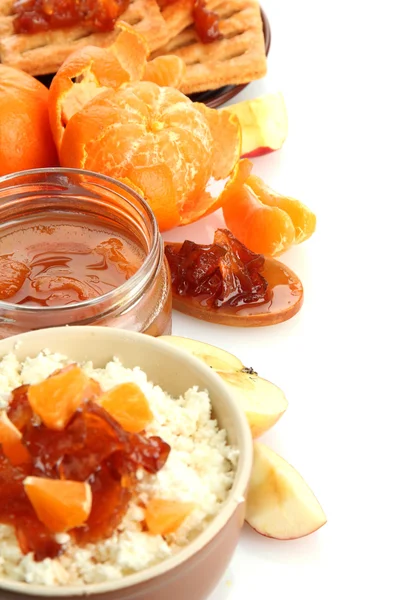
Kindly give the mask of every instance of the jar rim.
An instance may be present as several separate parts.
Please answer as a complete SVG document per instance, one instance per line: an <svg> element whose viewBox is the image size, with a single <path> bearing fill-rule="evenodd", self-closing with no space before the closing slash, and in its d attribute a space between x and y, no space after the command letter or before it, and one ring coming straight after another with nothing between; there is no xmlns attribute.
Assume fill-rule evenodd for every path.
<svg viewBox="0 0 400 600"><path fill-rule="evenodd" d="M77 302L72 305L48 306L26 306L0 300L0 309L7 310L12 310L21 314L60 314L87 308L91 308L113 299L114 295L127 293L139 286L142 279L147 276L159 257L162 239L156 218L150 206L144 198L136 191L117 179L103 174L88 170L75 168L49 167L20 171L0 177L0 188L3 184L19 178L40 175L58 174L88 176L120 189L129 195L134 197L144 211L150 225L150 234L152 242L149 252L136 272L122 284L107 293L88 300ZM134 207L133 203L124 196L120 196L122 200ZM138 295L147 284L146 280L138 290Z"/></svg>

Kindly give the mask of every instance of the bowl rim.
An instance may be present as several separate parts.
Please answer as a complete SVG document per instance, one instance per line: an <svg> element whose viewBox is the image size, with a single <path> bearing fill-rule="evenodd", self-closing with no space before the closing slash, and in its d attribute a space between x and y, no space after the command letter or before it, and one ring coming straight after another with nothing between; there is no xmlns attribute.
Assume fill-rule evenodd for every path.
<svg viewBox="0 0 400 600"><path fill-rule="evenodd" d="M199 359L182 349L171 345L159 338L155 338L142 333L101 326L64 326L45 329L39 329L0 340L0 360L8 353L12 351L16 344L29 341L43 340L43 345L37 352L48 348L53 352L57 352L57 340L61 336L73 339L75 335L84 333L87 338L104 338L113 342L113 347L117 348L118 340L124 339L136 344L143 344L149 348L161 347L180 361L189 363L207 379L209 379L213 390L210 394L211 398L217 395L227 404L238 439L239 459L234 481L231 489L221 509L205 529L196 538L174 555L155 565L133 574L124 576L120 579L101 583L58 586L49 586L18 582L0 577L0 590L42 598L84 597L96 594L103 594L129 588L149 581L174 570L182 564L193 557L216 537L232 517L239 505L245 503L245 496L251 472L253 453L253 444L250 430L244 413L234 399L221 378Z"/></svg>

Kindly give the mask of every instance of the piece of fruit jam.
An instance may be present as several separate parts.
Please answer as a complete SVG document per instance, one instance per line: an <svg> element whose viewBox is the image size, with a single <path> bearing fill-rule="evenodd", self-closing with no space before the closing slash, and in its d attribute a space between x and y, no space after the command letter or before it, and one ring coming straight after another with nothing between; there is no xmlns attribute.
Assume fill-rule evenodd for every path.
<svg viewBox="0 0 400 600"><path fill-rule="evenodd" d="M47 307L63 306L94 299L114 290L127 281L141 266L143 258L138 247L115 232L105 224L83 223L77 220L53 218L48 224L34 224L22 227L12 226L4 231L0 239L0 299L17 305Z"/></svg>
<svg viewBox="0 0 400 600"><path fill-rule="evenodd" d="M95 31L111 31L119 17L127 8L130 0L15 0L13 5L14 19L14 29L16 33L33 33L76 26L86 26Z"/></svg>
<svg viewBox="0 0 400 600"><path fill-rule="evenodd" d="M193 6L192 10L193 12L193 16L194 26L199 38L202 43L209 43L222 38L219 28L220 19L217 13L208 9L206 5L206 0L192 0ZM172 5L178 0L157 0L161 8L170 4Z"/></svg>
<svg viewBox="0 0 400 600"><path fill-rule="evenodd" d="M200 39L204 43L209 43L222 38L219 28L219 17L217 13L207 9L205 0L194 0L193 13L195 29Z"/></svg>
<svg viewBox="0 0 400 600"><path fill-rule="evenodd" d="M13 391L7 414L8 418L22 434L21 441L32 459L24 464L13 465L4 453L0 442L0 523L13 525L23 553L33 552L37 561L58 556L65 548L56 543L54 536L38 518L25 491L23 482L28 476L89 483L92 494L92 507L89 517L82 527L72 529L68 532L73 540L80 544L99 541L112 535L122 520L135 493L136 472L139 467L154 474L164 466L170 451L170 446L159 437L149 437L144 433L132 433L125 430L95 399L104 393L98 383L89 380L90 386L81 389L81 402L62 430L47 427L34 411L29 401L29 385L21 386ZM36 397L42 384L45 395L41 404L42 412L47 401L53 418L57 406L62 415L66 411L60 404L60 391L47 384L49 379L58 380L60 373L75 374L80 377L75 367L69 366L62 370L57 371L41 384L36 384Z"/></svg>
<svg viewBox="0 0 400 600"><path fill-rule="evenodd" d="M171 270L172 284L174 292L181 296L197 297L202 305L217 308L227 306L237 307L248 305L265 303L268 298L268 283L261 273L264 265L265 260L263 256L252 252L242 244L227 229L220 229L215 232L213 245L200 245L190 241L185 241L179 249L171 245L166 245L165 252Z"/></svg>

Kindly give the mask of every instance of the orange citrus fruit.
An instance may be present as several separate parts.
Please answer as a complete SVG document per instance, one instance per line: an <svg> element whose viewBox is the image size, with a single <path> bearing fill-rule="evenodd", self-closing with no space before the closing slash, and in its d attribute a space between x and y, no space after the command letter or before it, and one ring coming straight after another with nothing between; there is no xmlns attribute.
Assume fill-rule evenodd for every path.
<svg viewBox="0 0 400 600"><path fill-rule="evenodd" d="M149 532L155 535L166 535L174 532L180 527L195 507L194 503L189 503L153 498L147 505L145 511L145 521L148 528Z"/></svg>
<svg viewBox="0 0 400 600"><path fill-rule="evenodd" d="M216 111L195 103L171 86L178 84L183 75L184 65L180 58L169 56L161 57L147 63L148 50L144 40L127 25L119 22L121 32L111 47L103 49L88 47L71 55L57 73L51 85L49 109L52 128L63 166L92 170L117 178L144 196L155 213L160 229L164 230L194 221L219 206L217 197L213 197L206 188L211 180L225 180L234 176L241 149L241 135L238 118L226 111Z"/></svg>
<svg viewBox="0 0 400 600"><path fill-rule="evenodd" d="M150 409L147 399L139 387L133 383L128 382L118 385L102 395L98 400L99 404L128 432L136 433L142 431L153 419L153 415Z"/></svg>
<svg viewBox="0 0 400 600"><path fill-rule="evenodd" d="M45 86L29 75L16 69L0 64L0 176L15 172L29 169L55 166L58 162L57 154L50 128L48 112L48 91Z"/></svg>
<svg viewBox="0 0 400 600"><path fill-rule="evenodd" d="M54 77L50 86L49 105L49 112L51 127L56 145L60 148L61 141L67 124L71 116L96 95L107 89L116 89L127 82L140 80L144 72L147 57L149 52L147 44L143 37L137 35L129 25L123 22L118 22L116 27L120 29L120 33L112 44L106 48L87 46L74 52L67 58Z"/></svg>
<svg viewBox="0 0 400 600"><path fill-rule="evenodd" d="M55 480L44 478L30 476L24 479L24 489L32 505L39 520L51 531L56 533L63 532L83 525L90 515L92 504L92 492L89 483L64 480Z"/></svg>
<svg viewBox="0 0 400 600"><path fill-rule="evenodd" d="M201 216L215 200L210 195L203 206L201 202L211 177L222 179L230 175L240 155L240 130L235 117L227 113L219 114L211 109L200 108L180 92L173 88L159 86L150 82L136 82L118 89L105 91L89 102L70 119L64 133L60 150L60 159L63 166L88 169L115 177L142 191L154 212L161 230L165 230L189 221L188 215ZM218 121L218 132L214 121ZM218 119L214 119L214 113L218 115Z"/></svg>
<svg viewBox="0 0 400 600"><path fill-rule="evenodd" d="M301 243L310 237L315 230L316 224L316 217L304 204L297 200L277 194L266 185L261 178L250 174L251 168L251 162L245 159L240 162L239 172L248 176L244 177L239 176L223 193L223 212L226 225L241 242L254 252L272 256L278 255L285 251L294 244Z"/></svg>
<svg viewBox="0 0 400 600"><path fill-rule="evenodd" d="M27 449L23 444L21 440L22 434L9 419L5 411L0 413L0 445L2 448L4 454L13 465L17 465L31 462L31 457Z"/></svg>
<svg viewBox="0 0 400 600"><path fill-rule="evenodd" d="M292 222L295 229L295 243L298 244L308 239L314 232L316 228L316 215L304 204L298 200L279 194L271 189L260 177L250 175L246 183L253 191L261 201L265 205L278 208L282 210L288 214Z"/></svg>
<svg viewBox="0 0 400 600"><path fill-rule="evenodd" d="M46 427L55 430L63 430L79 406L93 391L93 385L91 381L83 371L76 365L72 365L55 373L40 383L31 385L28 390L28 400L33 410L42 420Z"/></svg>

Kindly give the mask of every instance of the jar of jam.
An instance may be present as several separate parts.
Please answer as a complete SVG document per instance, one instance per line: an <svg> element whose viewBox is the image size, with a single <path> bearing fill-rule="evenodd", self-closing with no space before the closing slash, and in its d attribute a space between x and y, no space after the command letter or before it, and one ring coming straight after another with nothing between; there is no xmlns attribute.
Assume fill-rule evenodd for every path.
<svg viewBox="0 0 400 600"><path fill-rule="evenodd" d="M81 170L55 168L33 170L12 174L0 179L0 338L35 329L66 325L100 325L124 328L146 333L154 336L170 333L172 308L171 289L169 269L164 256L163 243L154 215L145 200L124 184L105 176Z"/></svg>

